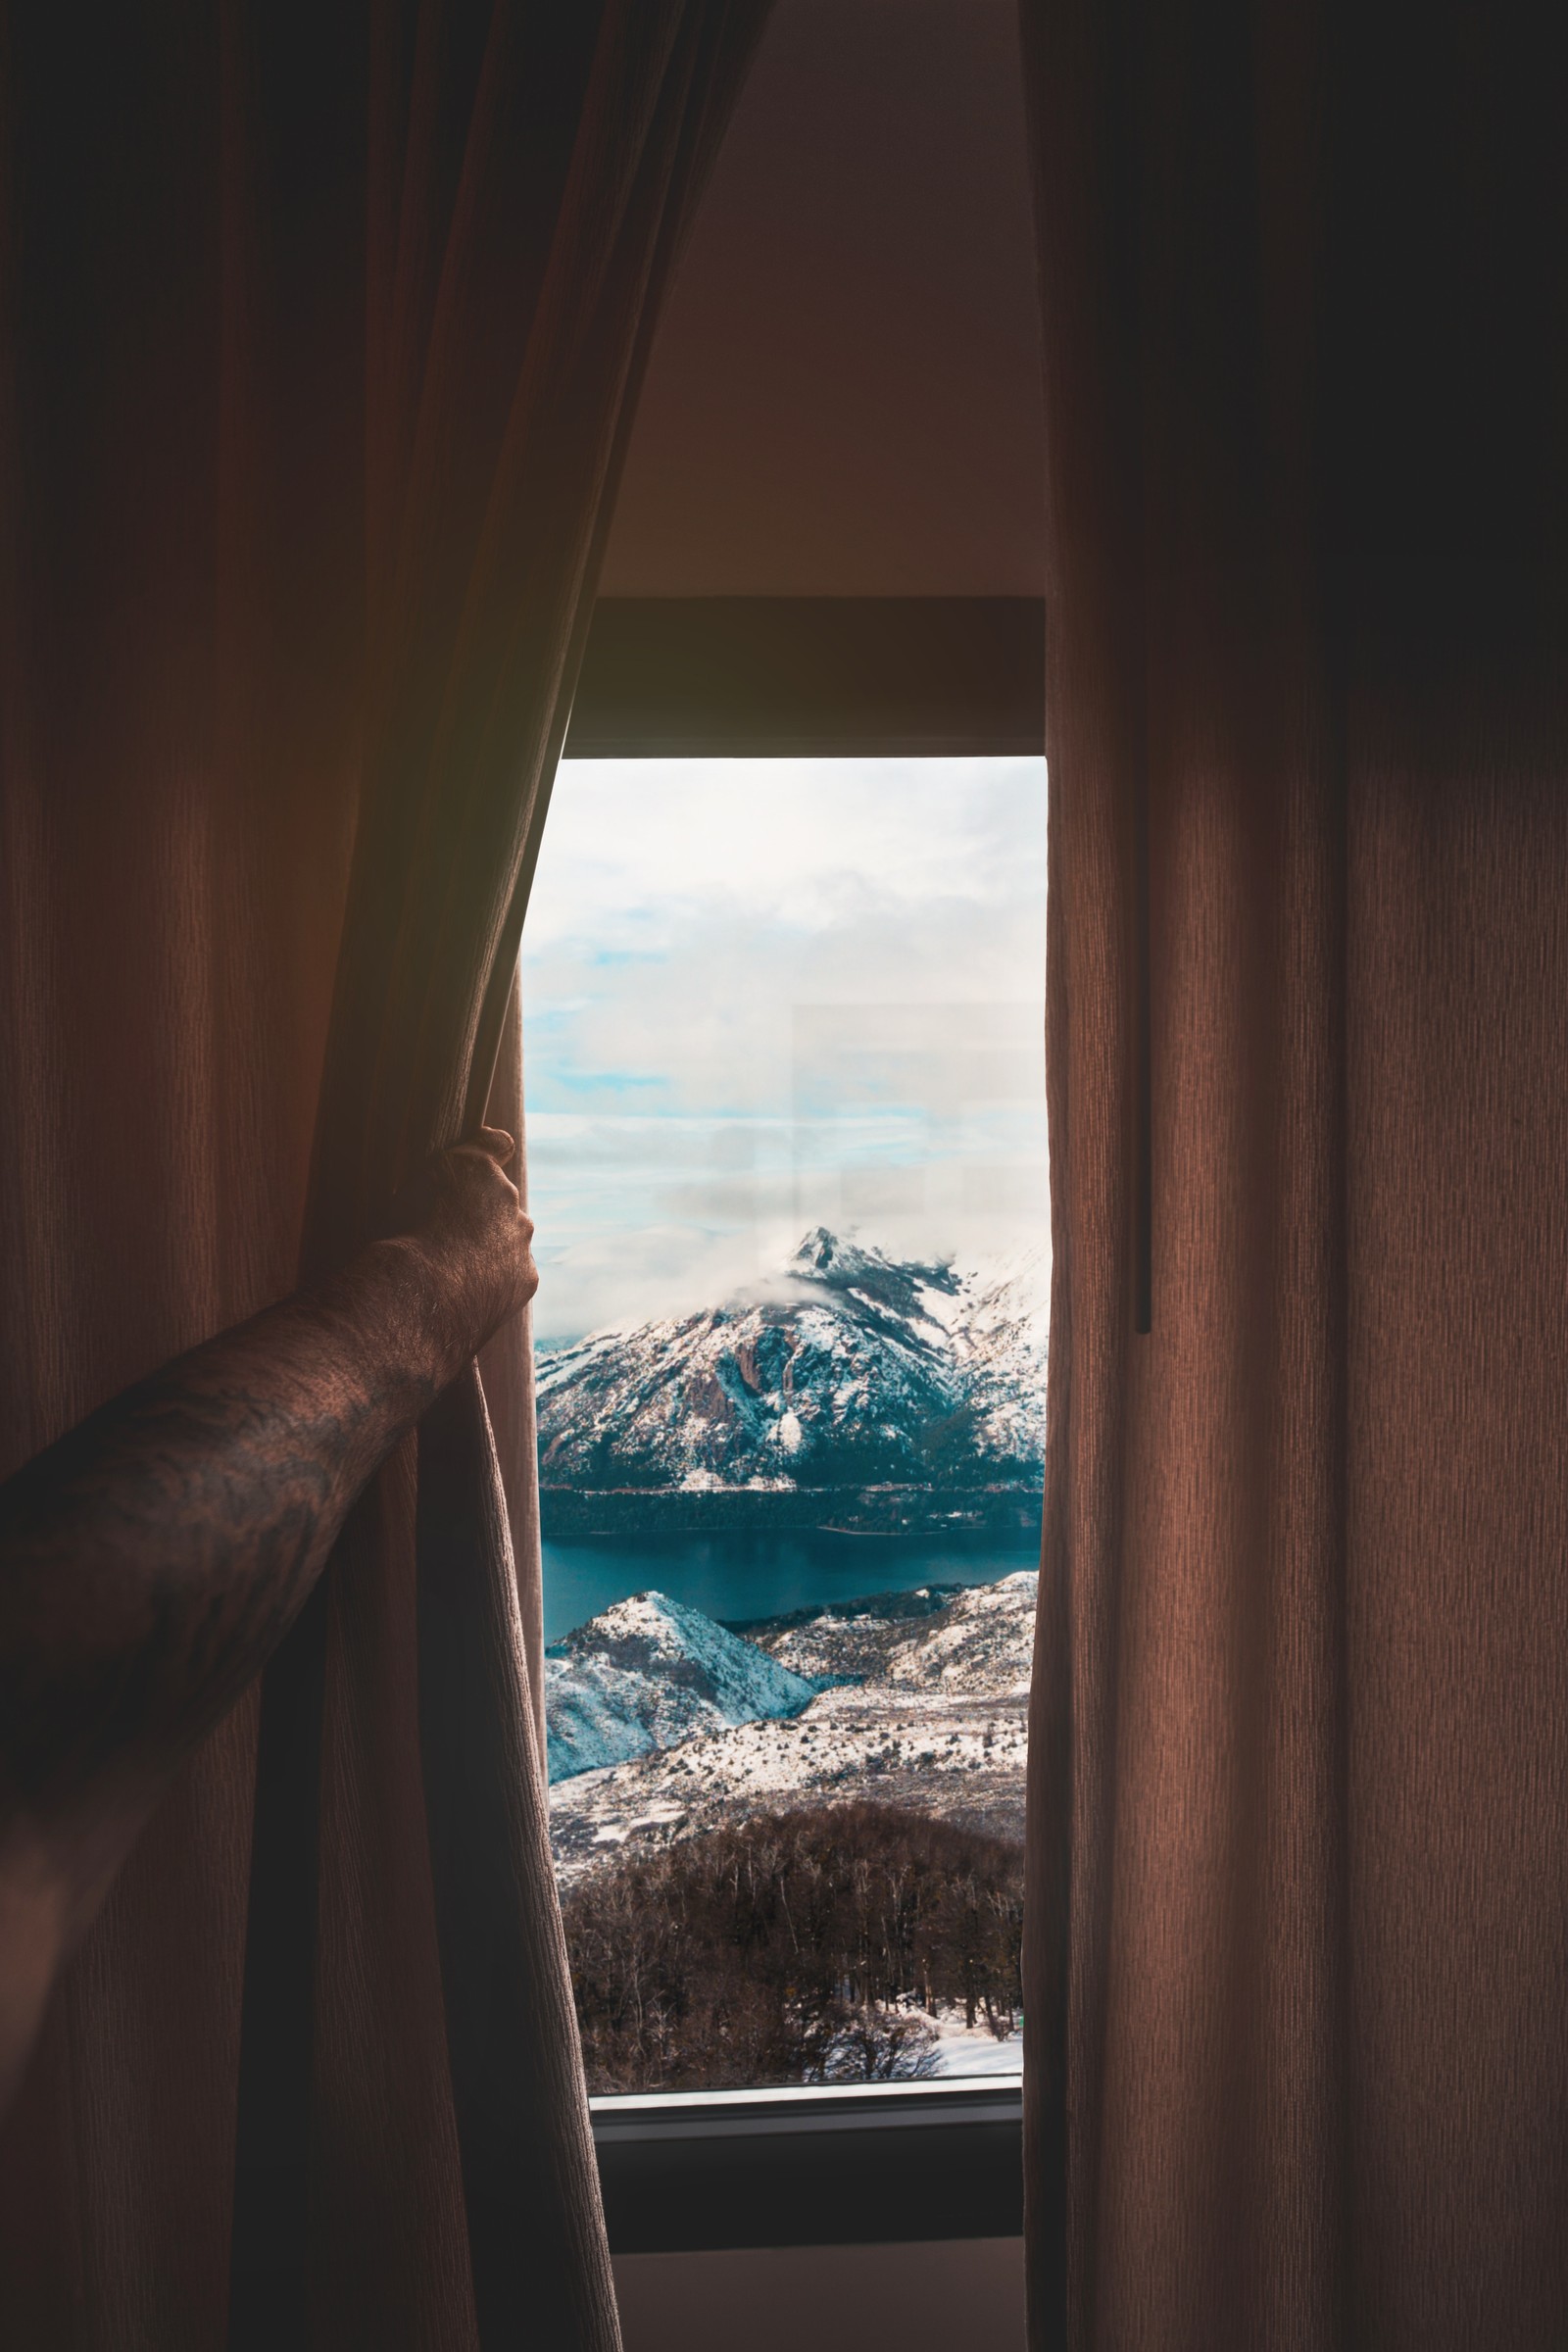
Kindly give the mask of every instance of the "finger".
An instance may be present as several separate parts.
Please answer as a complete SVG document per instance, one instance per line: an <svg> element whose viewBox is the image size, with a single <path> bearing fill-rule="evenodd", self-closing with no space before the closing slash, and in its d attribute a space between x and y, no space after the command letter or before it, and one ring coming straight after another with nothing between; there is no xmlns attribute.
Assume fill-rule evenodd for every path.
<svg viewBox="0 0 1568 2352"><path fill-rule="evenodd" d="M480 1147L504 1168L511 1164L515 1151L514 1139L506 1131L482 1125L477 1141Z"/></svg>

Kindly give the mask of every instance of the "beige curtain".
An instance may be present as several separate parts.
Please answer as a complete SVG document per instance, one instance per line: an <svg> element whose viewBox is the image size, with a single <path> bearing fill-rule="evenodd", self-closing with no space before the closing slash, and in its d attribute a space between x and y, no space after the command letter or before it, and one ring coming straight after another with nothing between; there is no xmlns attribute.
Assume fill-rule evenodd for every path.
<svg viewBox="0 0 1568 2352"><path fill-rule="evenodd" d="M1568 2338L1568 147L1561 137L1562 25L1538 11L1312 2L1219 8L1024 0L1039 208L1049 456L1048 739L1053 803L1049 1045L1055 1240L1046 1547L1031 1751L1027 2070L1032 2341L1043 2349L1540 2352Z"/></svg>
<svg viewBox="0 0 1568 2352"><path fill-rule="evenodd" d="M278 0L263 9L10 13L5 41L0 365L0 945L8 1144L0 1170L4 1471L150 1366L254 1308L363 1238L405 1168L477 1117L497 1056L520 922L632 405L670 262L762 17L761 0L594 0L557 11L471 0L324 10ZM480 1390L466 1381L366 1497L311 1612L267 1680L204 1749L147 1835L60 1994L0 2152L0 2302L8 2340L42 2346L194 2348L235 2343L612 2345L616 2332L549 1867L526 1651L538 1633L536 1577L521 1592ZM515 1418L505 1431L513 1531L530 1527L527 1455ZM492 1405L514 1415L527 1376L518 1352L489 1366Z"/></svg>

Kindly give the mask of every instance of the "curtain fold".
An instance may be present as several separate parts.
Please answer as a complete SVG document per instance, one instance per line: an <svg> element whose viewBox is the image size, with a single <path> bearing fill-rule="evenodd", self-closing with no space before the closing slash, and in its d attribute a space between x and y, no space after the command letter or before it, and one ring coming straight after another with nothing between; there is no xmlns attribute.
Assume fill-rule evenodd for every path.
<svg viewBox="0 0 1568 2352"><path fill-rule="evenodd" d="M1046 1527L1030 1754L1026 2132L1032 2342L1132 2352L1547 2347L1568 2332L1568 2009L1563 1791L1568 1786L1568 1485L1563 1462L1568 1133L1568 168L1555 115L1563 31L1531 11L1022 0L1043 298L1048 466L1047 732L1052 801L1048 1039L1054 1235ZM1147 1218L1149 1331L1139 1331L1141 1226Z"/></svg>
<svg viewBox="0 0 1568 2352"><path fill-rule="evenodd" d="M536 1742L547 1769L544 1677L542 1562L531 1305L494 1336L479 1357L482 1386L492 1427L506 1502ZM514 1169L527 1206L527 1179L523 1078L522 1014L519 972L510 1000L485 1120L516 1138L521 1168Z"/></svg>
<svg viewBox="0 0 1568 2352"><path fill-rule="evenodd" d="M4 1043L26 1141L3 1192L6 1279L32 1352L8 1366L7 1458L20 1460L124 1382L355 1248L375 1227L405 1171L477 1122L496 1069L530 880L639 377L679 240L765 13L765 0L606 0L556 10L466 0L320 11L284 1L80 29L28 9L8 25L0 399L7 956L16 960ZM374 1483L286 1651L182 1780L63 1985L3 2150L2 2292L38 2343L177 2347L235 2342L613 2344L615 2322L549 1861L536 1719L537 1564L524 1433L503 1432L509 1498L477 1376L466 1377ZM487 1351L495 1408L527 1409L522 1337Z"/></svg>
<svg viewBox="0 0 1568 2352"><path fill-rule="evenodd" d="M396 92L415 67L402 165L385 172L386 222L370 225L369 351L388 351L390 399L368 393L371 723L316 1150L307 1253L327 1261L374 1226L403 1174L477 1121L489 1093L550 780L560 750L636 385L678 237L762 19L760 7L671 4L541 19L497 9L467 53L427 15L409 58L378 59L373 77ZM420 1430L414 1471L419 1747L425 1821L402 1820L399 1839L428 1844L429 1898L478 2342L501 2342L524 2313L543 2340L609 2345L617 2335L548 1840L509 1522L477 1376L461 1381ZM322 2085L298 2072L299 2019L307 1981L327 2011L332 1945L317 1917L335 1881L311 1846L314 1816L329 1837L334 1803L311 1692L331 1721L336 1651L366 1638L387 1595L333 1576L264 1687L251 1906L268 1967L248 1977L242 2062L232 2342L274 2342L310 2312L313 2274L346 2272L344 2215L312 2233L307 2127ZM426 2201L392 2168L430 2165L424 2133L359 2152L382 2177L372 2229L362 2235L358 2328L378 2343L409 2328L387 2285ZM348 1799L356 1815L383 1786L373 1739L354 1740L345 1754L372 1771ZM357 1922L352 1954L399 1936L405 1920ZM407 1510L408 1475L388 1472L379 1508ZM446 159L419 103L462 131ZM365 2029L344 1994L345 2030Z"/></svg>

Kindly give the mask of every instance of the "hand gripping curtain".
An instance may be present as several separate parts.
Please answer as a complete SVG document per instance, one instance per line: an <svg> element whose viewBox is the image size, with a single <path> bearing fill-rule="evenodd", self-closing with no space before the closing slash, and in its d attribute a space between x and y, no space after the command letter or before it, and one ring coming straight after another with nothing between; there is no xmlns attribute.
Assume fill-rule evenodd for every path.
<svg viewBox="0 0 1568 2352"><path fill-rule="evenodd" d="M0 247L1 1054L23 1145L0 1167L7 1348L0 1427L7 1468L136 1376L353 1249L376 1227L403 1174L479 1120L492 1084L527 893L635 395L672 259L764 14L764 0L397 0L341 7L239 4L94 15L20 7L5 22ZM514 1563L484 1399L470 1375L377 1479L264 1688L210 1741L149 1830L64 1984L0 2147L0 2336L88 2351L210 2352L229 2319L233 2344L612 2346L617 2330L549 1862L537 1716L538 1570ZM489 1362L492 1402L527 1396L518 1335ZM530 1526L526 1446L503 1429L518 1529ZM515 1032L491 1102L514 1115Z"/></svg>
<svg viewBox="0 0 1568 2352"><path fill-rule="evenodd" d="M1568 146L1561 137L1562 25L1541 12L1298 0L1232 6L1023 0L1044 318L1051 882L1048 1042L1054 1238L1046 1530L1030 1755L1026 2149L1032 2342L1043 2352L1538 2352L1568 2339Z"/></svg>

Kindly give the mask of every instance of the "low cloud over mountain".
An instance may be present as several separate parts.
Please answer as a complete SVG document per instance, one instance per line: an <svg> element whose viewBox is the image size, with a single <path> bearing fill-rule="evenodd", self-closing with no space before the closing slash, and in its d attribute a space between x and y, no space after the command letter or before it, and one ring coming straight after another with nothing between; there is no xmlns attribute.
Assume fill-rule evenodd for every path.
<svg viewBox="0 0 1568 2352"><path fill-rule="evenodd" d="M541 1480L549 1499L566 1494L786 1497L890 1488L925 1495L937 1510L946 1496L982 1490L1038 1493L1043 1452L1047 1310L1042 1256L988 1268L904 1262L819 1227L808 1234L771 1281L684 1318L605 1331L541 1357L539 1398Z"/></svg>

